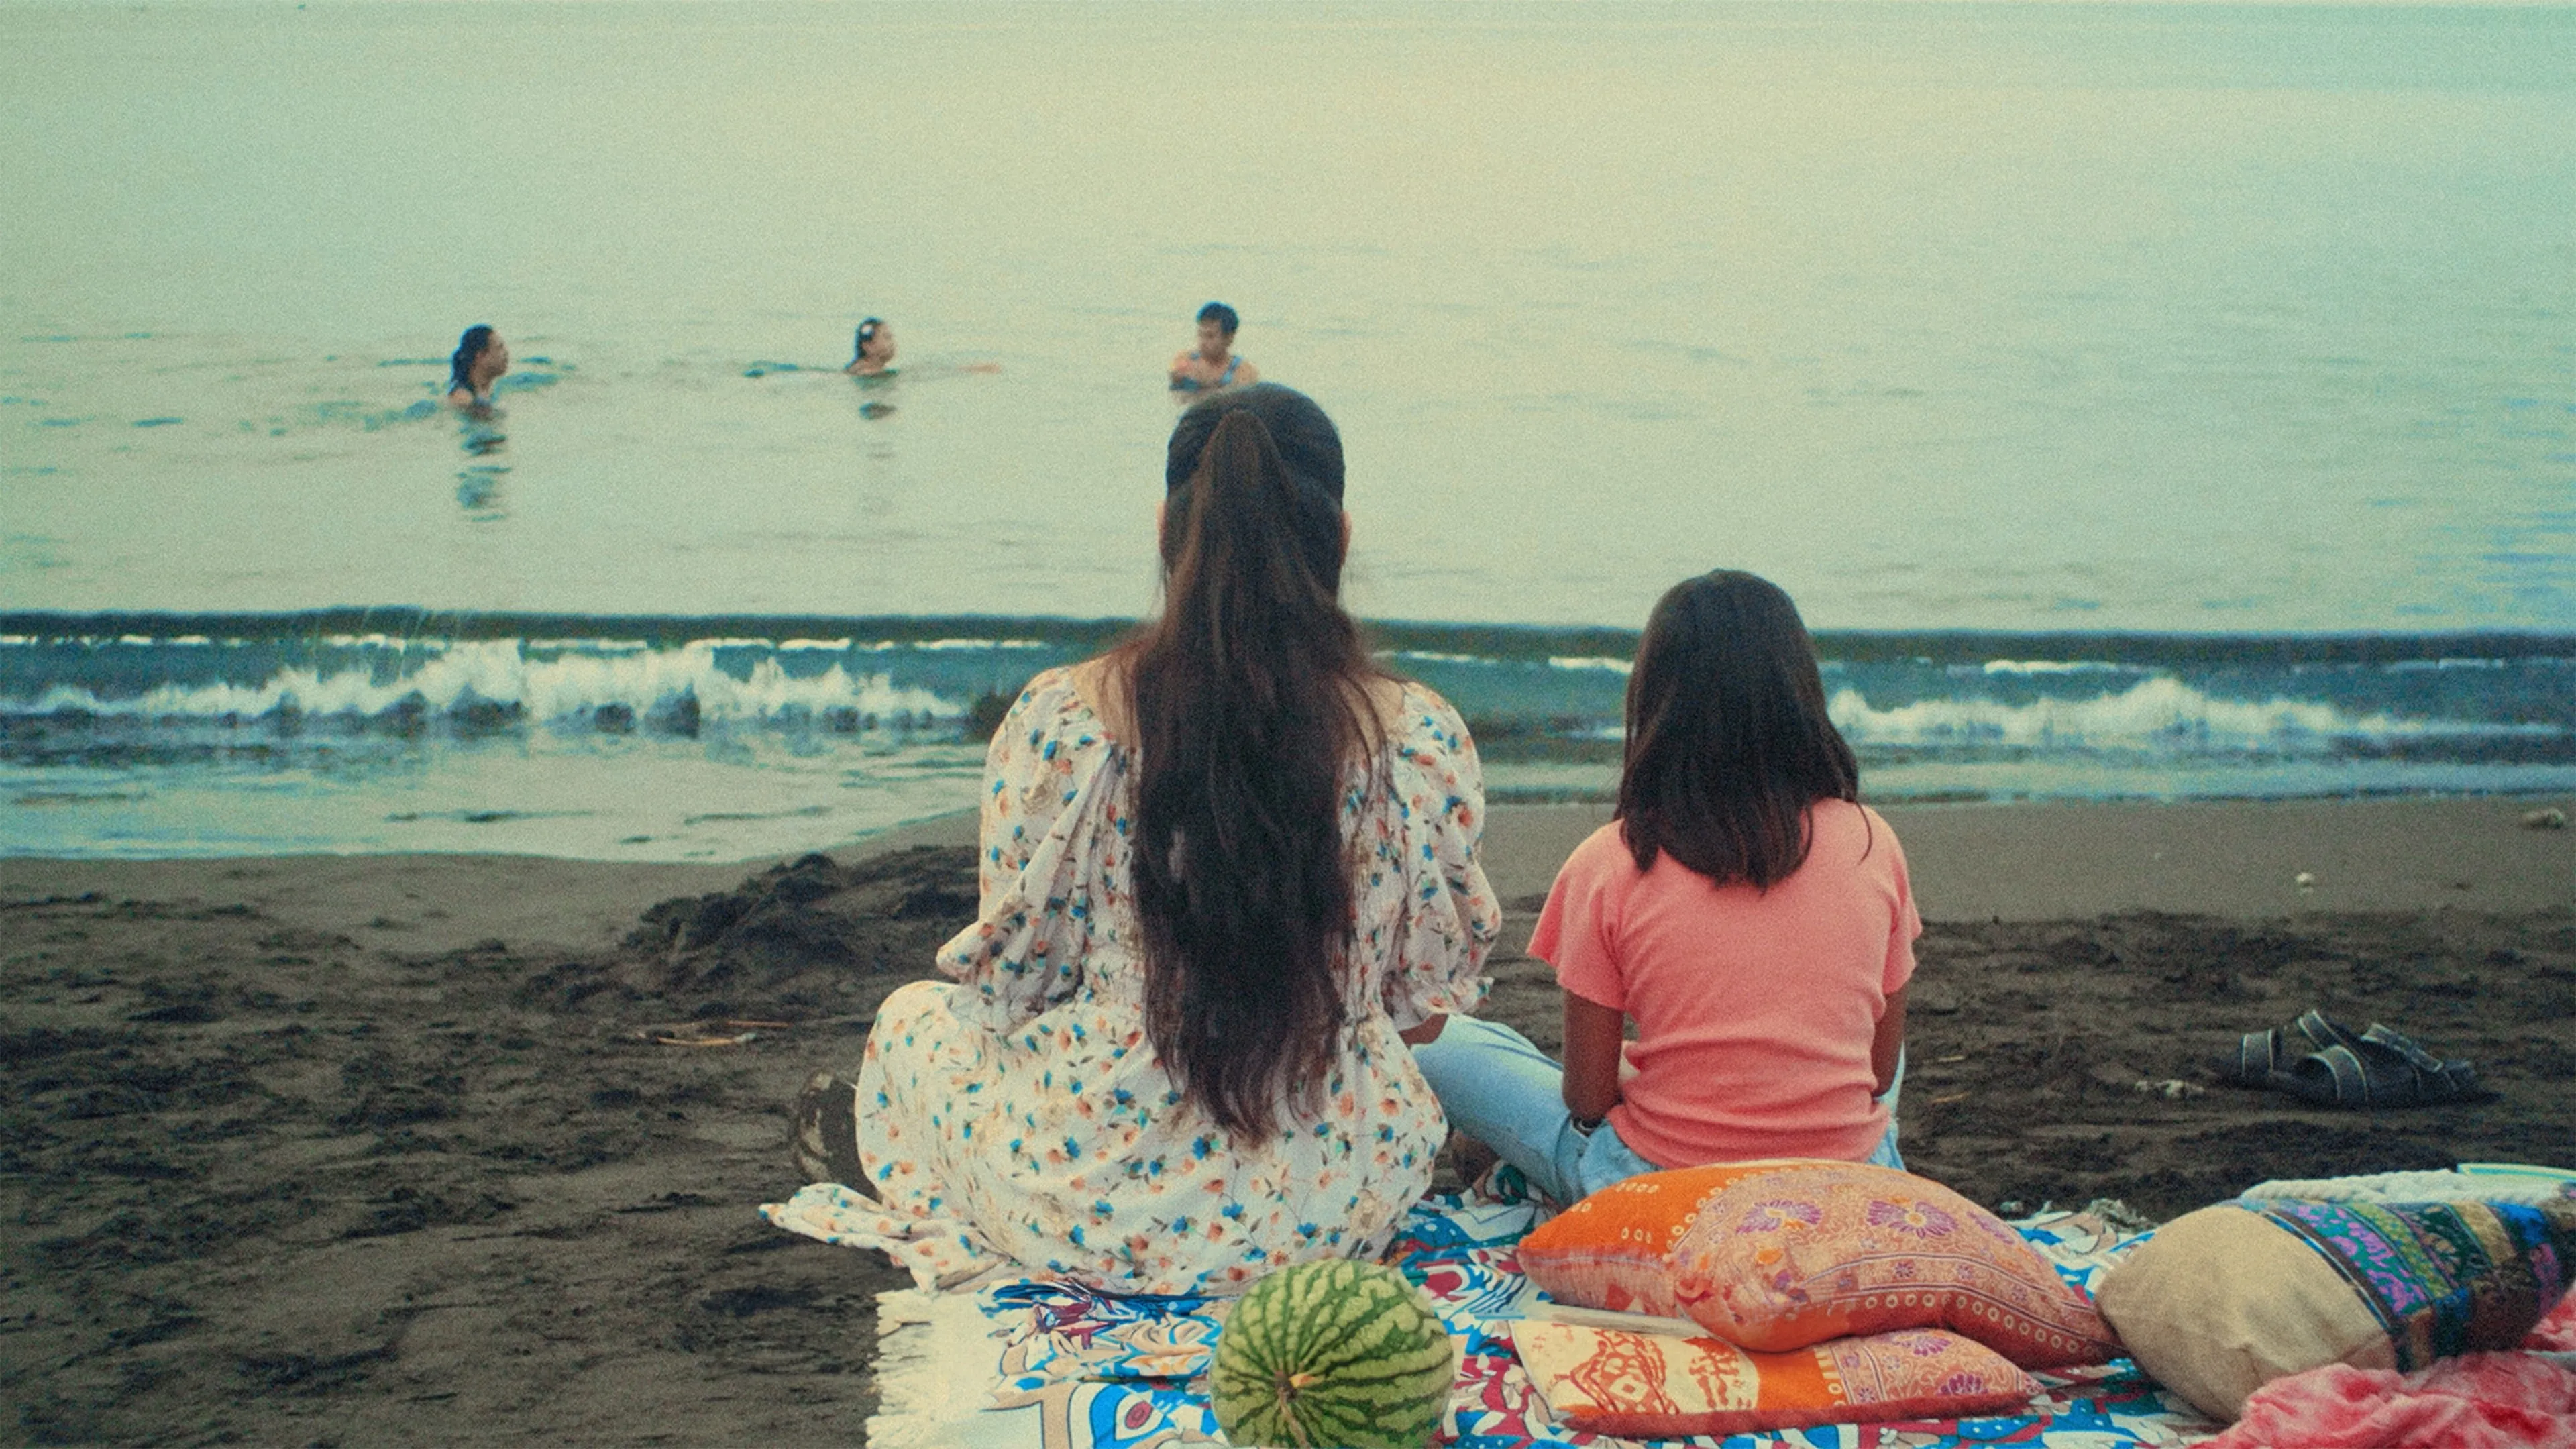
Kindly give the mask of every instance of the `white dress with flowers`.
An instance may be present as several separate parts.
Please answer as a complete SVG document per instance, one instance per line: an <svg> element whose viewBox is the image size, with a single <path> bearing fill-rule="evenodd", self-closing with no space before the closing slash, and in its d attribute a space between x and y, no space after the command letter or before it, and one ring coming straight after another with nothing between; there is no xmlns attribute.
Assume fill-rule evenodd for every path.
<svg viewBox="0 0 2576 1449"><path fill-rule="evenodd" d="M859 1153L890 1231L836 1233L835 1239L885 1248L927 1281L955 1282L1003 1260L1122 1292L1232 1292L1277 1265L1314 1258L1375 1256L1429 1182L1445 1119L1397 1032L1438 1013L1466 1013L1478 1003L1501 911L1476 857L1484 816L1475 749L1455 711L1432 690L1409 684L1382 758L1347 775L1343 827L1356 866L1355 933L1342 979L1345 1019L1319 1117L1289 1113L1267 1139L1235 1141L1176 1093L1145 1036L1144 958L1129 866L1136 764L1058 668L1033 680L997 731L987 761L978 921L942 947L936 964L957 983L916 983L889 996L873 1028L857 1082Z"/></svg>

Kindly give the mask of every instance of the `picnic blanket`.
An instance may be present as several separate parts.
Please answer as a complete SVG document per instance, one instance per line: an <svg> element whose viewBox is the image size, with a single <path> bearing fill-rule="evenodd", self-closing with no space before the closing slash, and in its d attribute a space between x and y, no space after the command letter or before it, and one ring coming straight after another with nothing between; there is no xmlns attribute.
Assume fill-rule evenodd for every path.
<svg viewBox="0 0 2576 1449"><path fill-rule="evenodd" d="M869 1423L868 1442L917 1449L1150 1449L1223 1442L1200 1376L1205 1372L1230 1299L1104 1295L1069 1282L1021 1278L986 1282L975 1293L906 1291L880 1295L879 1414ZM1514 1249L1540 1218L1532 1203L1435 1195L1413 1208L1388 1258L1426 1292L1461 1351L1440 1443L1462 1449L1617 1449L1632 1442L1559 1425L1514 1349L1513 1329L1539 1294L1518 1268ZM2055 1449L2153 1449L2201 1442L2221 1428L2156 1387L2125 1360L2107 1366L2036 1374L2044 1390L2019 1414L1988 1418L1823 1426L1758 1435L1650 1441L1698 1449L1954 1449L1995 1444ZM2071 1282L2084 1287L2138 1237L2082 1212L2047 1212L2013 1224ZM781 1226L831 1241L839 1209L872 1219L872 1206L826 1184L764 1211Z"/></svg>
<svg viewBox="0 0 2576 1449"><path fill-rule="evenodd" d="M2406 1171L2315 1179L2270 1180L2244 1190L2239 1199L2248 1203L2280 1200L2385 1203L2473 1200L2536 1205L2555 1199L2576 1197L2576 1171L2517 1163L2468 1162L2449 1170Z"/></svg>

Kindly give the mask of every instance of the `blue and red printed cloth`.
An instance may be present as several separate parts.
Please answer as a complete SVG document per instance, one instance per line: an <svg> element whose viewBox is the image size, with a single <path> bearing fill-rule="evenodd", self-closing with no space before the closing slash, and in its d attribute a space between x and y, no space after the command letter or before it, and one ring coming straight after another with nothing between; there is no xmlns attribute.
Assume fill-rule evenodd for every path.
<svg viewBox="0 0 2576 1449"><path fill-rule="evenodd" d="M887 1414L870 1424L870 1442L1063 1449L1155 1449L1222 1442L1203 1382L1228 1299L1108 1296L1062 1281L1021 1280L986 1286L970 1301L981 1322L953 1322L938 1347L915 1347L908 1369L892 1335L878 1365ZM1518 1268L1514 1249L1539 1218L1532 1204L1434 1196L1415 1206L1389 1257L1426 1292L1461 1348L1458 1376L1439 1444L1457 1449L1617 1449L1631 1442L1562 1427L1515 1351L1512 1331L1537 1292ZM2161 1449L2200 1442L2220 1429L2121 1361L2106 1367L2036 1374L2044 1389L2021 1413L1991 1418L1824 1426L1734 1437L1650 1441L1682 1449L1968 1449L1973 1446L2034 1446L2039 1449ZM2014 1224L2071 1282L2084 1287L2134 1238L2082 1213L2049 1213ZM918 1300L921 1321L965 1310L926 1294L892 1294L887 1299ZM967 1391L973 1365L951 1363L939 1373L932 1357L969 1358L984 1354L980 1396ZM826 1203L794 1204L810 1224ZM883 1312L895 1323L906 1317L900 1306Z"/></svg>

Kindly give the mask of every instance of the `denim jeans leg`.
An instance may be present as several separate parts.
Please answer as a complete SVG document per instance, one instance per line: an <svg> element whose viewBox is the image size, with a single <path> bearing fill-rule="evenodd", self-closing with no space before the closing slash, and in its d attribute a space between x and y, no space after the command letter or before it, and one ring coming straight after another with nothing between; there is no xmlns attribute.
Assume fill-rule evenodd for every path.
<svg viewBox="0 0 2576 1449"><path fill-rule="evenodd" d="M1885 1104L1889 1112L1888 1126L1881 1140L1867 1160L1871 1164L1906 1170L1899 1149L1899 1133L1898 1112L1905 1070L1905 1052L1901 1046L1899 1057L1889 1088L1877 1099Z"/></svg>
<svg viewBox="0 0 2576 1449"><path fill-rule="evenodd" d="M1579 1166L1587 1145L1586 1135L1576 1130L1562 1099L1562 1068L1517 1031L1498 1023L1451 1015L1437 1041L1414 1047L1415 1059L1453 1127L1481 1141L1526 1175L1531 1184L1557 1201L1569 1203L1584 1195Z"/></svg>
<svg viewBox="0 0 2576 1449"><path fill-rule="evenodd" d="M1663 1170L1660 1165L1643 1158L1627 1145L1613 1126L1606 1122L1591 1133L1577 1167L1579 1194L1586 1196L1635 1176ZM1569 1203L1573 1199L1559 1199Z"/></svg>

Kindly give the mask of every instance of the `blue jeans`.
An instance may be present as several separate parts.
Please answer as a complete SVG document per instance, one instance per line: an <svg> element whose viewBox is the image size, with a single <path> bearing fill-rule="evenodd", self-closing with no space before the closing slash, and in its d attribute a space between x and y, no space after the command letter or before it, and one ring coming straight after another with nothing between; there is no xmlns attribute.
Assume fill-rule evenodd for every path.
<svg viewBox="0 0 2576 1449"><path fill-rule="evenodd" d="M1663 1169L1638 1155L1607 1122L1587 1132L1576 1126L1562 1099L1562 1068L1516 1030L1494 1022L1451 1015L1437 1041L1414 1047L1415 1059L1454 1128L1488 1145L1550 1198L1567 1205L1626 1178ZM1901 1170L1896 1114L1905 1067L1901 1051L1895 1077L1882 1099L1890 1110L1889 1127L1867 1161Z"/></svg>

